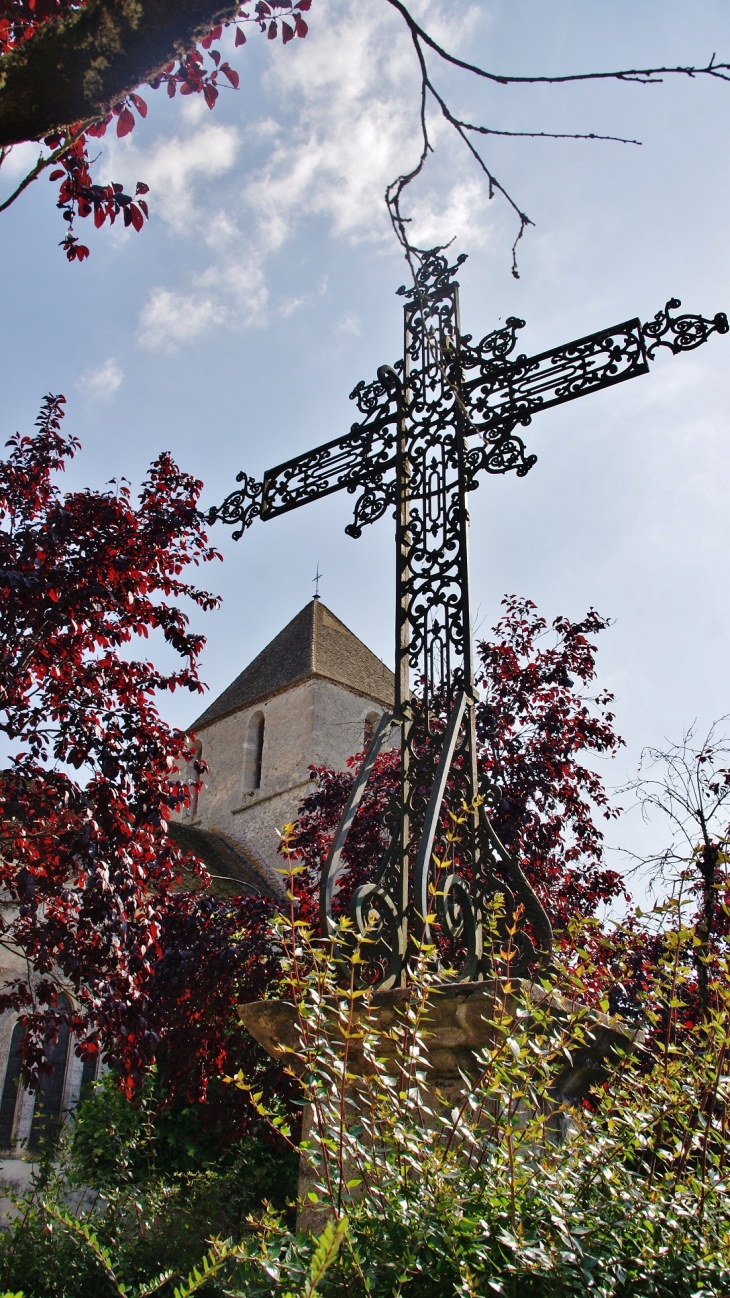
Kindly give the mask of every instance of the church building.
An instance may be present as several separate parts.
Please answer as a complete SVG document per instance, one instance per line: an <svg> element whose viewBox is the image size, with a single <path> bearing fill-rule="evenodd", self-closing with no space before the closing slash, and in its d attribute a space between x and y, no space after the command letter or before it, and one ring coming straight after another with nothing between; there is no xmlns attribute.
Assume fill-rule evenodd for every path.
<svg viewBox="0 0 730 1298"><path fill-rule="evenodd" d="M190 726L198 759L206 765L201 789L187 810L169 826L177 842L203 859L212 876L212 890L222 895L257 893L283 900L282 859L277 850L281 826L296 819L299 803L311 787L310 766L345 769L348 757L364 748L384 710L393 708L394 674L315 596ZM28 1184L41 1139L52 1134L77 1101L83 1084L94 1078L96 1064L79 1060L67 1029L61 1032L53 1052L53 1070L35 1096L19 1085L19 1048L23 1029L14 1012L0 1016L0 1179L18 1188ZM20 971L20 961L5 951L0 960L0 979L8 980Z"/></svg>
<svg viewBox="0 0 730 1298"><path fill-rule="evenodd" d="M179 844L201 857L212 875L214 888L230 893L246 891L282 898L285 891L280 872L283 864L278 848L280 827L296 819L298 806L310 787L310 767L324 765L337 770L345 769L347 758L363 749L384 711L393 707L394 674L315 596L191 725L198 760L205 764L201 790L171 830Z"/></svg>

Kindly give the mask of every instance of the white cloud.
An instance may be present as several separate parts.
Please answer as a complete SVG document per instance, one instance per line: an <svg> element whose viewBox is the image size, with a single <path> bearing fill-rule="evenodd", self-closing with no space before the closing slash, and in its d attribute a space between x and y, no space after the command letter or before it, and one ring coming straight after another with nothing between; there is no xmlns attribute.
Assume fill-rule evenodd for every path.
<svg viewBox="0 0 730 1298"><path fill-rule="evenodd" d="M231 126L209 123L186 138L172 137L165 140L143 160L145 182L151 186L155 196L155 208L174 231L181 231L195 218L194 187L198 179L219 176L233 166L238 148L238 132Z"/></svg>
<svg viewBox="0 0 730 1298"><path fill-rule="evenodd" d="M171 351L180 343L188 342L206 332L213 326L223 322L226 313L222 306L207 295L185 295L159 287L153 290L149 300L141 313L139 338L143 345L153 349Z"/></svg>
<svg viewBox="0 0 730 1298"><path fill-rule="evenodd" d="M138 149L132 137L119 141L113 136L106 140L105 175L110 176L120 171L131 174L131 169L152 188L150 198L154 211L177 233L197 227L202 218L206 224L215 219L208 206L203 214L195 205L196 189L201 181L220 176L233 166L240 143L239 133L234 126L209 122L187 135L166 137L148 151ZM197 125L197 117L188 113L188 124L194 129Z"/></svg>
<svg viewBox="0 0 730 1298"><path fill-rule="evenodd" d="M215 209L208 199L204 213L196 207L196 185L233 167L241 139L234 127L209 123L200 126L201 110L185 109L192 134L167 139L138 161L140 175L152 186L154 206L174 232L200 230L214 258L206 271L193 277L192 294L156 287L142 312L139 339L144 346L172 348L222 324L243 327L265 324L269 300L265 266L308 218L323 219L336 239L385 245L393 237L382 197L387 183L416 162L420 148L418 112L420 80L412 46L401 18L387 6L362 6L358 0L318 0L317 22L306 41L291 51L272 51L263 86L269 98L261 117L244 130L248 150L268 150L264 163L248 170L243 186L218 185ZM482 244L489 229L486 186L466 154L454 151L450 129L438 118L431 125L432 140L449 142L403 204L413 214L412 235L425 247L457 237ZM445 26L443 0L425 0L416 6L421 20L454 49L464 40L480 13L474 6ZM287 297L274 308L284 316L304 304L298 297ZM357 320L340 321L340 332L356 332Z"/></svg>
<svg viewBox="0 0 730 1298"><path fill-rule="evenodd" d="M387 183L416 163L421 147L418 118L420 77L413 49L402 19L384 5L377 12L352 0L320 0L317 29L294 59L274 59L267 77L267 86L276 102L296 106L294 129L280 131L266 164L245 188L245 199L271 234L272 248L279 246L303 216L322 215L329 220L334 236L353 241L378 241L392 237L383 198ZM414 235L420 239L441 242L466 233L472 242L483 237L487 193L468 158L449 147L448 176L431 162L405 206L415 210ZM455 22L451 13L447 31L438 3L419 4L419 15L437 39L443 35L453 50L481 17L473 6ZM432 141L453 140L453 133L438 117L429 126Z"/></svg>
<svg viewBox="0 0 730 1298"><path fill-rule="evenodd" d="M120 366L114 358L109 358L102 365L95 369L86 371L81 377L76 386L89 400L107 400L116 392L123 380L123 372Z"/></svg>
<svg viewBox="0 0 730 1298"><path fill-rule="evenodd" d="M340 334L356 336L360 336L360 318L355 312L348 312L335 324L335 331Z"/></svg>
<svg viewBox="0 0 730 1298"><path fill-rule="evenodd" d="M297 297L286 300L282 303L279 309L279 314L285 319L289 317L302 307L307 301L308 297Z"/></svg>
<svg viewBox="0 0 730 1298"><path fill-rule="evenodd" d="M0 178L5 181L17 181L23 178L35 165L40 157L45 151L38 142L27 142L12 146L4 158L0 172Z"/></svg>
<svg viewBox="0 0 730 1298"><path fill-rule="evenodd" d="M201 93L188 96L184 96L180 95L178 100L180 113L185 121L191 124L196 125L209 115L210 111Z"/></svg>

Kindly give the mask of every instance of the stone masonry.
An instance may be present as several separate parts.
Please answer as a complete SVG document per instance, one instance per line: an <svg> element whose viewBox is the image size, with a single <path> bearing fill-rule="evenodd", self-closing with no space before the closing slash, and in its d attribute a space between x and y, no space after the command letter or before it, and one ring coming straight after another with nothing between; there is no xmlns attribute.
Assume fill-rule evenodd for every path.
<svg viewBox="0 0 730 1298"><path fill-rule="evenodd" d="M189 728L196 738L199 755L208 766L197 801L172 829L178 842L201 855L215 878L227 877L237 891L261 891L270 895L282 895L278 830L296 818L298 805L311 786L309 766L318 765L344 770L349 756L363 749L368 734L385 709L393 706L394 674L316 597L275 638Z"/></svg>

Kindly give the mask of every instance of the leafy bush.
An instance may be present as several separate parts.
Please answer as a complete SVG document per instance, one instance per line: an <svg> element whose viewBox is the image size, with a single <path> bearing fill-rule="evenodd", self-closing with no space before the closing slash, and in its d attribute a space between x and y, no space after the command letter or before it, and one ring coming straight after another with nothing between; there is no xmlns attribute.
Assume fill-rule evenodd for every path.
<svg viewBox="0 0 730 1298"><path fill-rule="evenodd" d="M429 1014L437 993L425 951L392 1027L384 1034L370 993L357 988L355 952L349 988L342 989L342 963L293 918L277 922L291 1001L292 1044L287 1054L313 1118L304 1148L314 1171L307 1203L321 1237L295 1232L274 1208L254 1209L245 1223L223 1224L226 1187L235 1183L234 1164L187 1173L147 1174L145 1120L105 1132L103 1109L87 1108L77 1126L76 1167L105 1188L71 1217L62 1206L57 1184L36 1193L34 1225L20 1224L2 1247L0 1283L23 1288L26 1296L129 1294L142 1278L165 1273L141 1292L223 1294L248 1298L348 1294L348 1298L475 1298L494 1294L523 1298L720 1298L730 1292L730 1201L726 1188L730 970L714 970L713 1010L693 1027L677 1016L694 933L679 926L667 932L643 1012L651 1047L633 1045L615 1053L588 1099L569 1109L556 1098L555 1076L590 1040L596 1019L580 994L595 978L586 949L575 940L570 965L556 969L549 988L509 980L510 951L493 982L485 1045L475 1075L464 1075L459 1098L440 1096L428 1076ZM183 1282L193 1247L204 1239L207 1220L207 1259ZM238 1155L250 1169L258 1156L251 1146ZM276 1113L270 1120L287 1139L286 1120ZM621 940L616 940L616 976L620 979ZM241 1075L232 1081L244 1091L250 1084ZM252 1102L266 1118L259 1091Z"/></svg>
<svg viewBox="0 0 730 1298"><path fill-rule="evenodd" d="M144 1277L170 1271L177 1281L201 1260L213 1235L239 1238L247 1229L247 1215L260 1212L265 1201L283 1214L296 1195L298 1159L274 1141L262 1126L222 1154L196 1117L197 1106L178 1104L170 1111L160 1111L161 1078L153 1071L133 1103L125 1098L114 1075L108 1074L82 1100L55 1167L48 1159L42 1166L31 1191L17 1200L18 1218L12 1231L0 1237L0 1285L22 1287L24 1298L109 1298L111 1280L79 1228L92 1228L99 1246L115 1256L114 1268L129 1284L143 1281ZM74 1217L67 1213L81 1199Z"/></svg>

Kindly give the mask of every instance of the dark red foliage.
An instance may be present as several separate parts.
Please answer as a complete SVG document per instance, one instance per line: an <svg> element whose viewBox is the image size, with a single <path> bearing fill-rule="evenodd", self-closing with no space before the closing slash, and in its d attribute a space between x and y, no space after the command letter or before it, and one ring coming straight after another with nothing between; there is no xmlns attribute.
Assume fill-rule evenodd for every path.
<svg viewBox="0 0 730 1298"><path fill-rule="evenodd" d="M225 902L209 893L176 891L168 894L160 910L161 956L142 986L149 1010L151 1027L161 1039L156 1055L163 1074L168 1104L177 1094L202 1103L200 1121L225 1145L241 1136L256 1118L248 1098L233 1087L208 1087L221 1077L242 1069L247 1078L267 1093L268 1099L290 1102L296 1098L297 1086L245 1031L236 1016L236 1005L276 994L280 978L280 951L271 938L270 923L274 904L262 898L247 896ZM299 1110L290 1104L292 1118L297 1122Z"/></svg>
<svg viewBox="0 0 730 1298"><path fill-rule="evenodd" d="M61 433L63 397L46 398L35 437L12 437L8 458L0 464L0 731L4 736L5 764L0 773L1 883L7 902L1 921L3 946L16 950L28 967L0 996L0 1009L17 1008L26 1026L23 1055L31 1073L43 1064L45 1049L58 1026L57 995L62 988L76 999L71 1023L89 1053L102 1048L131 1086L154 1054L158 1035L145 990L159 960L174 887L186 859L165 831L169 814L185 803L189 790L174 775L189 749L185 735L160 720L155 695L178 688L201 692L197 663L204 639L190 630L180 599L209 610L217 600L182 577L185 568L217 557L208 544L197 504L201 484L179 470L167 453L155 460L136 504L125 485L61 495L52 477L77 450L76 440ZM181 660L178 668L164 671L132 654L136 641L155 632Z"/></svg>
<svg viewBox="0 0 730 1298"><path fill-rule="evenodd" d="M184 569L220 556L209 546L197 502L202 484L181 472L166 453L156 459L136 504L126 486L61 495L54 481L79 444L61 431L64 397L47 397L33 438L12 437L7 459L0 463L0 725L6 755L0 774L0 882L6 904L0 917L2 944L19 954L22 972L0 992L0 1012L14 1008L26 1027L22 1048L25 1075L32 1083L47 1066L48 1051L64 1019L76 1034L78 1051L87 1057L101 1051L130 1095L154 1059L163 1067L167 1097L205 1100L210 1081L241 1067L285 1100L291 1088L281 1071L245 1033L235 1017L236 1003L274 990L279 974L279 954L268 931L273 904L255 896L225 901L209 893L206 869L182 853L166 830L169 816L187 804L191 790L178 776L193 756L189 738L161 721L154 698L178 687L201 692L197 663L204 639L189 630L181 599L208 610L218 601L185 579ZM241 1094L219 1086L204 1118L224 1142L239 1136L254 1112ZM134 655L135 643L156 633L181 660L179 668L164 672ZM183 870L198 874L195 888L182 887ZM59 1007L61 991L73 999L71 1012Z"/></svg>
<svg viewBox="0 0 730 1298"><path fill-rule="evenodd" d="M581 623L556 618L551 643L544 643L548 628L530 601L510 598L490 640L478 645L481 691L477 709L480 777L500 791L492 817L498 833L518 858L559 932L574 915L593 916L600 904L624 892L618 874L603 864L603 837L594 819L597 811L607 817L618 814L609 804L601 778L580 759L587 754L614 754L622 742L613 729L612 696L604 692L592 698L586 688L595 679L595 646L588 641L608 624L592 610ZM296 886L308 915L313 914L318 875L355 775L314 768L317 787L305 800L290 844L307 867ZM344 856L348 867L342 894L369 876L387 841L383 818L397 786L400 755L392 750L379 758L351 830ZM358 767L361 755L351 759L350 766Z"/></svg>
<svg viewBox="0 0 730 1298"><path fill-rule="evenodd" d="M144 221L149 215L147 203L141 196L149 192L149 187L142 182L137 182L134 198L124 193L121 184L113 183L103 186L94 183L91 178L86 136L81 134L65 149L69 136L47 136L45 143L55 152L61 151L58 161L60 165L48 176L52 182L62 179L57 206L62 210L64 219L68 224L67 232L61 244L69 261L86 259L90 249L80 243L73 233L73 224L76 216L87 217L93 213L95 227L99 228L108 219L111 225L122 214L125 226L131 226L137 231L141 230ZM125 109L118 117L118 124L124 123L124 112L133 125L131 114ZM118 129L118 134L126 134L133 127L125 122L123 129ZM93 133L102 134L99 126Z"/></svg>
<svg viewBox="0 0 730 1298"><path fill-rule="evenodd" d="M111 225L121 212L126 225L140 231L149 214L146 202L138 200L150 187L138 181L134 199L125 193L121 183L99 185L92 180L88 137L101 138L115 119L117 137L127 136L137 125L133 109L144 119L147 115L147 103L138 93L130 93L125 99L114 105L106 117L91 125L79 123L43 140L50 150L49 161L58 165L50 175L51 181L62 180L57 204L68 224L66 234L60 244L69 260L81 262L89 256L89 248L80 243L73 229L75 218L93 215L97 229L108 219ZM295 35L303 39L309 31L301 13L310 9L312 0L269 0L257 0L253 17L243 4L234 20L213 28L200 44L213 66L204 67L204 55L199 48L190 50L177 61L168 65L149 85L154 90L164 84L170 97L174 97L178 89L182 95L202 94L209 109L213 108L220 94L219 75L224 75L227 85L237 90L240 80L239 74L212 46L221 39L224 28L234 27L236 48L246 42L244 27L253 23L272 40L277 37L281 11L291 16L294 24L281 21L282 42L286 45ZM89 0L0 0L0 57L24 42L31 40L48 21L82 7Z"/></svg>
<svg viewBox="0 0 730 1298"><path fill-rule="evenodd" d="M573 915L593 916L599 904L619 896L623 890L619 875L603 865L603 836L596 823L595 811L609 819L620 812L609 804L601 777L584 761L584 755L614 755L623 742L613 728L612 695L603 691L592 697L586 690L595 679L595 645L588 640L610 624L592 609L580 623L557 617L552 624L552 639L547 643L548 627L529 600L511 597L503 601L505 610L490 639L478 645L482 695L477 711L480 772L499 789L499 799L491 814L496 831L507 847L518 855L529 879L549 911L554 927L563 929Z"/></svg>

